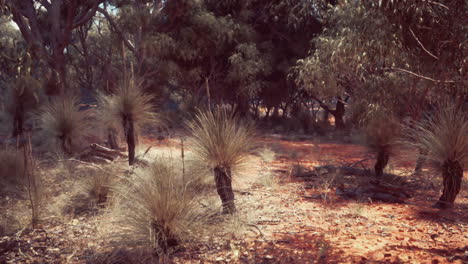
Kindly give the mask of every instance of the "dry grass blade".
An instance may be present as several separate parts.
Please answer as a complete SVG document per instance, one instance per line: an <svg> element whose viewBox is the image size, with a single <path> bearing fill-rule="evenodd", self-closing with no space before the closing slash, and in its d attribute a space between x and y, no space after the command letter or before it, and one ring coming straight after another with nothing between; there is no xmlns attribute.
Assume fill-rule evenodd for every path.
<svg viewBox="0 0 468 264"><path fill-rule="evenodd" d="M199 111L194 119L187 122L187 126L192 133L192 136L189 141L193 153L206 163L214 167L217 166L233 168L243 163L248 153L252 148L255 133L253 124L248 122L242 122L233 112L225 108L219 107L212 111Z"/></svg>
<svg viewBox="0 0 468 264"><path fill-rule="evenodd" d="M205 228L205 214L201 209L196 198L196 188L192 187L192 182L183 182L180 170L171 165L171 162L156 160L147 171L141 171L136 173L129 178L123 178L121 183L117 185L114 192L117 198L115 211L122 228L124 241L132 241L138 244L143 244L151 248L157 255L170 254L188 242L193 241L203 236Z"/></svg>
<svg viewBox="0 0 468 264"><path fill-rule="evenodd" d="M88 121L86 113L79 111L79 102L77 98L73 97L67 97L63 98L57 98L40 109L38 116L39 126L47 135L51 135L58 145L59 144L60 149L66 153L70 154L78 148L80 142L87 133L88 129Z"/></svg>

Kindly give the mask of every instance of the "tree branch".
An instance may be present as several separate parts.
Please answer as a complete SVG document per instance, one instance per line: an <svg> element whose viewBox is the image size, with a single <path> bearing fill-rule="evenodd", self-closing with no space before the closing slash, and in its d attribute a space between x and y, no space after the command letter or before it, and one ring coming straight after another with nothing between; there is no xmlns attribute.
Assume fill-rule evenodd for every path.
<svg viewBox="0 0 468 264"><path fill-rule="evenodd" d="M422 75L416 73L411 71L399 68L391 67L393 68L385 68L385 67L381 69L383 70L398 71L407 73L417 77L423 79L438 83L455 83L455 81L451 80L439 80L435 79Z"/></svg>
<svg viewBox="0 0 468 264"><path fill-rule="evenodd" d="M104 2L104 0L97 0L92 8L80 17L74 21L73 22L73 28L77 28L77 27L81 26L90 20L95 14L98 9L100 4Z"/></svg>
<svg viewBox="0 0 468 264"><path fill-rule="evenodd" d="M126 47L135 55L136 55L136 49L124 35L122 31L118 26L113 19L105 9L101 8L98 7L97 10L99 12L105 16L110 25L119 36L123 42Z"/></svg>
<svg viewBox="0 0 468 264"><path fill-rule="evenodd" d="M424 51L432 57L438 60L440 59L432 53L427 49L426 49L422 43L417 37L411 28L409 28L409 29L413 36Z"/></svg>

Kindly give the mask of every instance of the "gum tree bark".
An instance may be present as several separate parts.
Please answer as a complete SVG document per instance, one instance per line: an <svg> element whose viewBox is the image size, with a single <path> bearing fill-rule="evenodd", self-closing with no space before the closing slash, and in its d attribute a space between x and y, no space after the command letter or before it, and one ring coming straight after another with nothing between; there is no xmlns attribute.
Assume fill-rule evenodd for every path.
<svg viewBox="0 0 468 264"><path fill-rule="evenodd" d="M215 181L218 194L222 202L223 209L223 213L228 214L233 214L236 210L234 200L234 195L232 187L232 183L231 170L230 168L224 168L220 166L215 166L214 171Z"/></svg>

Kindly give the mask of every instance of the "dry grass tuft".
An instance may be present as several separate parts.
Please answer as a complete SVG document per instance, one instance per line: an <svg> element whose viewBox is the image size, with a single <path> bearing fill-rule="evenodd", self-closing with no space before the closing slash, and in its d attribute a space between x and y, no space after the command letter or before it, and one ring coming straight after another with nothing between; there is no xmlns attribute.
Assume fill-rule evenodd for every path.
<svg viewBox="0 0 468 264"><path fill-rule="evenodd" d="M125 129L123 123L122 123L124 119L132 120L137 131L138 131L145 125L155 123L159 120L159 116L155 113L155 108L153 102L156 98L154 96L145 92L141 84L138 80L129 80L120 84L117 88L114 93L109 95L103 94L98 94L98 103L100 107L100 118L103 123L109 127L116 129L121 133Z"/></svg>
<svg viewBox="0 0 468 264"><path fill-rule="evenodd" d="M407 137L406 143L419 149L423 152L427 153L427 158L436 168L440 168L446 160L456 161L465 166L468 161L468 116L461 108L453 104L446 104L439 106L436 113L428 117L420 123L416 124L414 128L409 127L405 128L405 133Z"/></svg>
<svg viewBox="0 0 468 264"><path fill-rule="evenodd" d="M145 171L139 171L129 177L122 178L122 182L117 185L114 192L116 196L115 213L122 228L122 238L126 241L149 246L158 255L170 254L179 249L189 242L195 241L203 235L206 228L205 223L206 215L198 203L196 189L191 181L182 181L181 170L173 166L171 162L157 160Z"/></svg>
<svg viewBox="0 0 468 264"><path fill-rule="evenodd" d="M218 107L212 111L203 111L199 110L197 114L193 120L187 121L187 126L192 133L192 136L189 141L193 153L205 163L213 167L218 166L228 168L233 168L242 164L253 146L255 132L253 123L249 122L243 122L234 112L222 107Z"/></svg>
<svg viewBox="0 0 468 264"><path fill-rule="evenodd" d="M397 119L390 115L379 114L369 120L364 129L365 136L364 141L365 144L369 149L372 153L378 153L383 151L392 155L396 149L398 141L401 131L401 126Z"/></svg>
<svg viewBox="0 0 468 264"><path fill-rule="evenodd" d="M66 97L64 98L58 98L42 107L38 114L39 127L48 135L50 135L57 145L60 150L67 154L71 154L78 149L80 143L87 134L88 129L88 121L86 113L79 110L79 102L77 98L73 97Z"/></svg>

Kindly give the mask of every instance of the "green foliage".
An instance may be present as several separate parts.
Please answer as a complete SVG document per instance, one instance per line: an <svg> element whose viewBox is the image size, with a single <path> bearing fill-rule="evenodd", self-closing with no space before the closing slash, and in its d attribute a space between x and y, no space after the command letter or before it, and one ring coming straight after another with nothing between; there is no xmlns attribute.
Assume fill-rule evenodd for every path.
<svg viewBox="0 0 468 264"><path fill-rule="evenodd" d="M220 166L226 168L233 168L243 163L253 146L254 134L254 128L252 123L245 122L241 121L237 115L231 110L222 107L218 107L214 110L203 111L199 110L197 114L193 120L187 121L187 126L192 134L189 143L194 154L207 164L213 167Z"/></svg>

